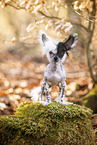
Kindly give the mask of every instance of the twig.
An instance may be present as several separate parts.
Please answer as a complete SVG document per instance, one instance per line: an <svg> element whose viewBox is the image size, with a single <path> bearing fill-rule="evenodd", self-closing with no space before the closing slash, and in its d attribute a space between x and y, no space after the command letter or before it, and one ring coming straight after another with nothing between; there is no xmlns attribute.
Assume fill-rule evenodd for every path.
<svg viewBox="0 0 97 145"><path fill-rule="evenodd" d="M77 11L72 8L72 5L71 7L74 11L74 12L85 19L89 21L94 22L93 20L89 19ZM58 4L61 4L59 5L66 9L64 6L57 1L56 1ZM97 16L93 16L91 17L95 17Z"/></svg>
<svg viewBox="0 0 97 145"><path fill-rule="evenodd" d="M62 20L62 19L58 17L52 16L47 15L41 11L38 11L39 13L48 18L53 19ZM16 10L25 9L24 7L17 6L7 3L5 3L5 4L10 6L16 9ZM71 22L71 24L80 26L81 27L84 29L88 32L90 31L86 28L86 27L82 25L77 23ZM87 18L82 15L76 11L75 11L77 14L83 17L89 21L90 20L91 22L95 22L94 21ZM68 20L66 19L66 21L70 21Z"/></svg>
<svg viewBox="0 0 97 145"><path fill-rule="evenodd" d="M39 13L48 18L51 18L61 20L61 18L53 16L49 16L45 14L41 11L38 11Z"/></svg>
<svg viewBox="0 0 97 145"><path fill-rule="evenodd" d="M40 11L38 11L38 12L47 18L54 19L63 20L61 18L52 16L49 16ZM71 24L80 26L81 27L87 31L88 33L89 31L86 27L81 24L75 23L70 21L71 22ZM69 21L68 19L65 19L65 21Z"/></svg>
<svg viewBox="0 0 97 145"><path fill-rule="evenodd" d="M17 10L24 9L26 8L22 7L17 6L17 7L14 5L7 3L4 4L12 7L16 9Z"/></svg>
<svg viewBox="0 0 97 145"><path fill-rule="evenodd" d="M87 20L93 22L95 22L93 20L89 19L88 18L84 16L80 13L77 11L75 11L75 13Z"/></svg>

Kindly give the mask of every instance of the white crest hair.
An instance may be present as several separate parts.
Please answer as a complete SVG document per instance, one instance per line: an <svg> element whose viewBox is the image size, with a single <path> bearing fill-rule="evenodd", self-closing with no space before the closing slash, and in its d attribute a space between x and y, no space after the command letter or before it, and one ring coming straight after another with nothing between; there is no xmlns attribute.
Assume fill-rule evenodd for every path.
<svg viewBox="0 0 97 145"><path fill-rule="evenodd" d="M43 49L42 54L43 55L47 55L47 53L53 49L56 49L57 45L59 42L59 41L54 40L49 37L44 31L40 30L39 33L39 41ZM43 39L43 34L45 37L44 41Z"/></svg>

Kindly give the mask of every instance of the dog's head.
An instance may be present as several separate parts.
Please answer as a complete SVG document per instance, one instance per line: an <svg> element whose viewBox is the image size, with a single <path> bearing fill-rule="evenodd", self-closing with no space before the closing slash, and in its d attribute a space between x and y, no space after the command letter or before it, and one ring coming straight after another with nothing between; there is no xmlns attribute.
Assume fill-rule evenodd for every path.
<svg viewBox="0 0 97 145"><path fill-rule="evenodd" d="M77 36L79 36L75 33L74 33L71 35L69 37L65 42L62 42L56 41L47 36L47 34L45 32L41 31L40 32L40 43L41 43L43 48L43 52L42 55L47 55L48 60L51 62L51 61L55 62L59 62L59 61L63 62L65 60L66 56L67 53L68 55L68 51L76 45L77 41Z"/></svg>

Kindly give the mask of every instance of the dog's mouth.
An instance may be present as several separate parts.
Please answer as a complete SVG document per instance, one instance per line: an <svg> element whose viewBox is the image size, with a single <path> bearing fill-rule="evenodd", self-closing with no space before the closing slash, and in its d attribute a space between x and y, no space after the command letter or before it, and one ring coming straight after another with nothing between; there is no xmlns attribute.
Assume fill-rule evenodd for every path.
<svg viewBox="0 0 97 145"><path fill-rule="evenodd" d="M53 59L53 62L57 63L59 61L54 61Z"/></svg>

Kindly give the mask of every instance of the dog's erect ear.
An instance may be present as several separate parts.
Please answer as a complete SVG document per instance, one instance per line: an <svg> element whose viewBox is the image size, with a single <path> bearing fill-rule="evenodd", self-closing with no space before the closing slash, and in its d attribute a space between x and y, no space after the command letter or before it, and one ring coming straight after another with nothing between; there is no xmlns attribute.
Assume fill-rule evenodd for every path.
<svg viewBox="0 0 97 145"><path fill-rule="evenodd" d="M73 33L73 34L69 36L69 37L64 43L64 44L66 51L67 51L74 47L77 43L78 39L78 34L77 33Z"/></svg>
<svg viewBox="0 0 97 145"><path fill-rule="evenodd" d="M44 44L47 40L48 40L47 35L43 34L42 35L42 40Z"/></svg>
<svg viewBox="0 0 97 145"><path fill-rule="evenodd" d="M41 29L39 32L40 38L41 39L39 39L42 44L44 45L49 39L48 35L43 31Z"/></svg>
<svg viewBox="0 0 97 145"><path fill-rule="evenodd" d="M43 31L41 29L39 32L39 41L42 46L43 51L42 52L42 56L47 54L47 53L53 49L53 50L57 48L56 47L59 42L52 39Z"/></svg>
<svg viewBox="0 0 97 145"><path fill-rule="evenodd" d="M68 55L68 51L75 46L78 40L78 39L77 35L78 36L75 32L74 34L70 35L68 39L64 42L59 42L57 46L57 54L61 59L63 57L65 53Z"/></svg>

